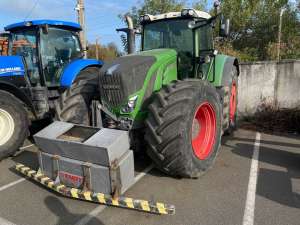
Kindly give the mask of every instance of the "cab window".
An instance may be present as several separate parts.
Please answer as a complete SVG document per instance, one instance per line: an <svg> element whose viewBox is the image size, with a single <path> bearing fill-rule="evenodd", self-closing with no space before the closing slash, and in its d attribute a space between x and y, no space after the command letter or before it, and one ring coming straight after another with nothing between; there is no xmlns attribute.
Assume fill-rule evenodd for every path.
<svg viewBox="0 0 300 225"><path fill-rule="evenodd" d="M21 56L24 58L26 65L27 69L27 73L31 82L34 83L39 83L39 75L37 45L37 32L34 30L21 30L19 31L15 31L12 35L12 55L16 55Z"/></svg>
<svg viewBox="0 0 300 225"><path fill-rule="evenodd" d="M65 66L75 59L82 58L83 56L81 49L81 47L77 33L67 30L60 29L58 28L50 27L47 33L41 31L41 47L42 67L45 77L47 86L55 86L59 85L60 76Z"/></svg>

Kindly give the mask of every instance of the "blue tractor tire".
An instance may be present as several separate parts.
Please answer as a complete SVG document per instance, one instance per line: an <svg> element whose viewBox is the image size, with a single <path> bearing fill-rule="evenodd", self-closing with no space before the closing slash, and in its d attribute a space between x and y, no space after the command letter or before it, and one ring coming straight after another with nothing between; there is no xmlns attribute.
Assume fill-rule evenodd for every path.
<svg viewBox="0 0 300 225"><path fill-rule="evenodd" d="M55 119L60 121L69 122L77 124L91 126L91 105L92 101L100 98L98 88L98 81L99 67L89 67L82 70L77 77L70 88L66 89L61 95L59 99L55 105Z"/></svg>

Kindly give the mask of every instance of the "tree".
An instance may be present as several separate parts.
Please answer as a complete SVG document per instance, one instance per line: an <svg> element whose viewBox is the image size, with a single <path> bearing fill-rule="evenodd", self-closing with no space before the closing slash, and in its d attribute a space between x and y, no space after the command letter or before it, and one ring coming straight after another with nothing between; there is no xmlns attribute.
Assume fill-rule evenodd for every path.
<svg viewBox="0 0 300 225"><path fill-rule="evenodd" d="M281 53L282 59L292 59L300 57L300 36L299 32L300 22L300 0L293 1L285 0L222 0L222 11L225 17L231 19L231 33L230 38L221 42L217 42L217 46L223 53L227 53L238 57L243 61L266 60L271 60L276 59L276 48L278 40L279 18L279 13L282 8L286 9L283 15L282 30L282 40ZM144 0L141 5L132 7L128 13L134 20L134 24L136 25L140 16L146 14L159 14L174 11L178 11L187 6L190 1L180 0ZM191 5L195 8L207 11L207 0L201 0L199 1L192 1ZM124 35L122 38L123 43L126 44L126 38ZM215 34L217 34L218 27L217 25Z"/></svg>
<svg viewBox="0 0 300 225"><path fill-rule="evenodd" d="M226 16L231 19L232 24L231 31L231 37L229 41L234 49L242 53L244 57L243 60L272 60L276 58L276 55L273 50L276 49L279 20L279 15L281 8L285 8L286 10L283 16L283 26L282 35L283 45L282 58L297 58L299 54L299 27L299 18L297 15L297 9L287 0L250 0L246 1L234 0L224 0L223 6L222 10Z"/></svg>
<svg viewBox="0 0 300 225"><path fill-rule="evenodd" d="M165 12L179 11L184 8L185 4L186 6L186 1L184 0L144 0L144 2L139 6L133 6L129 12L127 14L131 16L133 19L135 25L137 25L139 19L141 15L150 14L154 14L152 15L158 14L167 13Z"/></svg>
<svg viewBox="0 0 300 225"><path fill-rule="evenodd" d="M109 43L108 45L103 45L99 44L98 47L98 58L104 61L110 61L116 58L122 54L119 51L117 46L113 43ZM88 47L89 47L88 54L88 58L97 58L96 55L96 44L89 44Z"/></svg>

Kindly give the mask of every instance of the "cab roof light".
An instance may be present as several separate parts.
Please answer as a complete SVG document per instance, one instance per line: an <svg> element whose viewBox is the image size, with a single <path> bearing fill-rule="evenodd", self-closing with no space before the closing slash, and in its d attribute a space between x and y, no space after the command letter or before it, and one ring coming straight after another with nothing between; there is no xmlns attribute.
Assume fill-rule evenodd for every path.
<svg viewBox="0 0 300 225"><path fill-rule="evenodd" d="M140 17L140 22L143 23L151 21L151 19L150 15L147 14Z"/></svg>
<svg viewBox="0 0 300 225"><path fill-rule="evenodd" d="M196 17L197 15L196 11L193 9L187 8L185 10L184 8L181 12L181 15L184 17Z"/></svg>

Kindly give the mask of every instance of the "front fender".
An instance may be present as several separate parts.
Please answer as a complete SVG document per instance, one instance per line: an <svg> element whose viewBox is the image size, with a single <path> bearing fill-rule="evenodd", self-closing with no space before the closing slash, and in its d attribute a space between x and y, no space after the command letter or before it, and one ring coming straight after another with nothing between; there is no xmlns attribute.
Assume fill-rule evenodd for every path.
<svg viewBox="0 0 300 225"><path fill-rule="evenodd" d="M36 119L38 118L37 115L36 111L31 99L23 90L12 83L10 81L0 80L0 90L2 90L7 92L13 95L28 106L35 117Z"/></svg>
<svg viewBox="0 0 300 225"><path fill-rule="evenodd" d="M62 73L60 80L60 86L62 87L66 87L66 88L70 87L75 80L79 73L84 69L88 67L102 67L103 63L104 62L92 59L79 59L72 62L68 65L65 68Z"/></svg>
<svg viewBox="0 0 300 225"><path fill-rule="evenodd" d="M217 55L215 58L215 74L213 74L214 69L213 71L212 69L211 72L209 75L208 80L213 83L214 86L218 87L223 86L227 86L231 80L231 71L233 66L234 66L238 69L237 70L239 76L239 63L237 58L225 55Z"/></svg>

